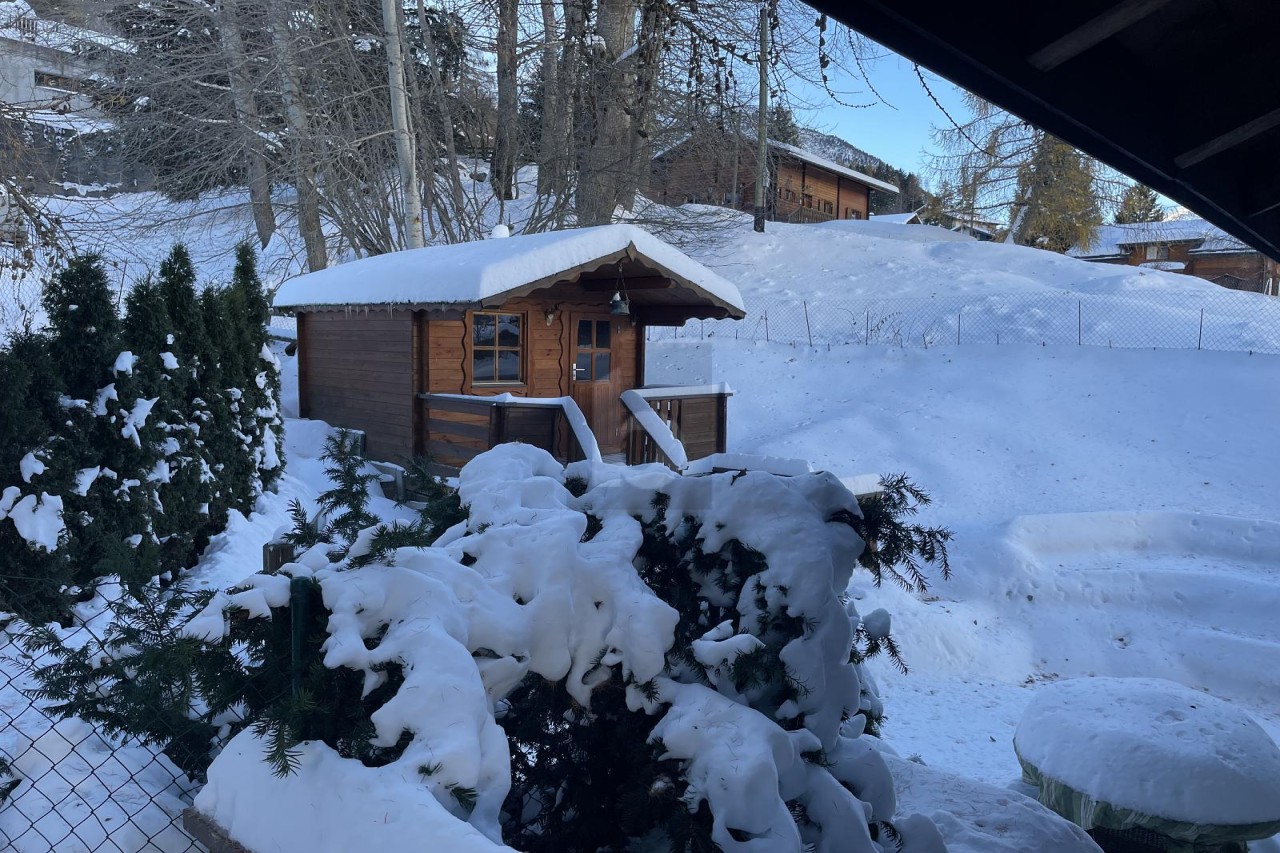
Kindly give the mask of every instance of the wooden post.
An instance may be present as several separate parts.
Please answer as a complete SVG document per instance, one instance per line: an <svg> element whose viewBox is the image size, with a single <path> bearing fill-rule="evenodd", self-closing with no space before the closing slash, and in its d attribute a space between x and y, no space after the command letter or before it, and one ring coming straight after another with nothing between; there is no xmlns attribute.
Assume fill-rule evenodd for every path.
<svg viewBox="0 0 1280 853"><path fill-rule="evenodd" d="M767 7L761 6L759 18L759 87L757 133L757 167L753 230L760 233L765 232L767 179L768 125L767 119L768 101L768 66L769 24Z"/></svg>

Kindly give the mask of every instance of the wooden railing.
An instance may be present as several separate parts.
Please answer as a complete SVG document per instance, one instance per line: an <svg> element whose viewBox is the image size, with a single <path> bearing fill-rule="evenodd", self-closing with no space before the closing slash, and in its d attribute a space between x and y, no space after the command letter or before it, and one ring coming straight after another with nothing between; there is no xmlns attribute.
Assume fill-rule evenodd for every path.
<svg viewBox="0 0 1280 853"><path fill-rule="evenodd" d="M733 392L725 383L715 385L653 387L624 392L622 399L630 414L626 461L630 465L659 462L681 471L690 461L726 451L727 434L727 399Z"/></svg>
<svg viewBox="0 0 1280 853"><path fill-rule="evenodd" d="M493 397L425 393L418 395L425 407L425 426L424 449L438 473L452 474L476 456L502 443L521 442L542 448L563 462L587 458L599 458L599 449L580 410L571 398L520 398L505 394Z"/></svg>

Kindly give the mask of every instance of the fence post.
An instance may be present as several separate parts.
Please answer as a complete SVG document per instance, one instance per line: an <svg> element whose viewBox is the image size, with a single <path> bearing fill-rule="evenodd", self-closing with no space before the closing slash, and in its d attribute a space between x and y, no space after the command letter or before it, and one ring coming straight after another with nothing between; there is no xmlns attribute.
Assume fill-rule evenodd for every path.
<svg viewBox="0 0 1280 853"><path fill-rule="evenodd" d="M766 335L766 342L770 342L770 338L768 318L768 313L767 311L763 313L763 317Z"/></svg>
<svg viewBox="0 0 1280 853"><path fill-rule="evenodd" d="M705 319L700 319L700 340L705 340Z"/></svg>
<svg viewBox="0 0 1280 853"><path fill-rule="evenodd" d="M869 305L866 310L865 327L865 334L864 345L869 345Z"/></svg>
<svg viewBox="0 0 1280 853"><path fill-rule="evenodd" d="M1204 310L1202 307L1200 311L1199 328L1197 346L1197 350L1201 350L1203 337L1204 314Z"/></svg>
<svg viewBox="0 0 1280 853"><path fill-rule="evenodd" d="M291 672L292 694L295 699L301 690L304 663L303 658L306 633L307 609L311 581L306 578L296 577L291 579L290 588L291 640Z"/></svg>
<svg viewBox="0 0 1280 853"><path fill-rule="evenodd" d="M1078 345L1082 345L1082 300L1078 300Z"/></svg>
<svg viewBox="0 0 1280 853"><path fill-rule="evenodd" d="M807 310L807 301L802 301L802 305L804 310L804 315L806 327L806 331L808 340L808 345L812 348L812 338L809 317Z"/></svg>
<svg viewBox="0 0 1280 853"><path fill-rule="evenodd" d="M958 310L957 317L957 331L956 342L959 347L961 340L961 321L963 306Z"/></svg>

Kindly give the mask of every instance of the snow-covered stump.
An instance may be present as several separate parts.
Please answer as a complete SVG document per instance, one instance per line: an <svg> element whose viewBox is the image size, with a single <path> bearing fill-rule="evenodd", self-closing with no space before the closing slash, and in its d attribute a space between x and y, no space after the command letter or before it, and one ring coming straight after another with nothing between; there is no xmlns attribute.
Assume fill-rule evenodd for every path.
<svg viewBox="0 0 1280 853"><path fill-rule="evenodd" d="M1103 840L1142 836L1162 849L1182 853L1214 853L1244 850L1244 844L1280 833L1280 749L1246 713L1223 701L1171 682L1155 679L1086 678L1065 681L1043 687L1027 709L1013 740L1026 782L1039 788L1039 801Z"/></svg>

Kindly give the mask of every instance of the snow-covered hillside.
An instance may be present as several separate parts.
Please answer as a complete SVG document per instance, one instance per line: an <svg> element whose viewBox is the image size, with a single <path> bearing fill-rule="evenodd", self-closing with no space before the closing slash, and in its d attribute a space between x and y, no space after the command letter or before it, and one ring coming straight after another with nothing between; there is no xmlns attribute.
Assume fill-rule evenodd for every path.
<svg viewBox="0 0 1280 853"><path fill-rule="evenodd" d="M1004 785L1020 775L1010 738L1021 713L1042 683L1087 675L1158 676L1231 700L1280 740L1279 692L1268 676L1280 654L1275 602L1280 599L1280 515L1273 492L1280 473L1274 430L1280 356L1252 354L1242 333L1233 352L1084 346L952 344L910 349L883 345L812 347L712 339L650 343L649 382L727 381L736 391L730 407L730 447L738 451L809 459L840 475L907 471L936 499L921 517L955 529L953 581L936 583L925 600L891 589L855 588L861 607L886 606L894 615L911 673L878 668L889 714L886 738L903 753L981 781ZM1120 295L1155 322L1187 294L1236 305L1241 314L1263 315L1277 307L1264 297L1226 292L1190 277L1084 263L1032 249L972 242L932 228L842 222L831 226L775 226L763 237L744 229L700 256L739 284L748 303L765 298L807 301L811 310L846 292L926 299L948 293L996 297L1059 292Z"/></svg>

